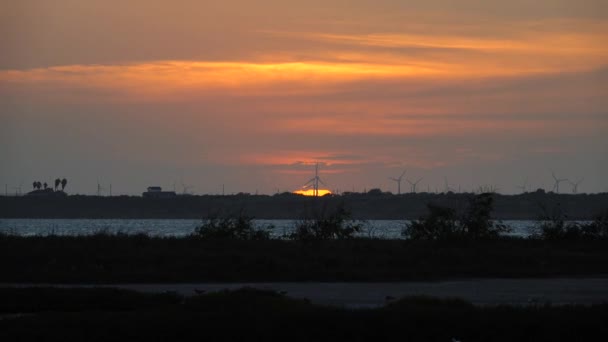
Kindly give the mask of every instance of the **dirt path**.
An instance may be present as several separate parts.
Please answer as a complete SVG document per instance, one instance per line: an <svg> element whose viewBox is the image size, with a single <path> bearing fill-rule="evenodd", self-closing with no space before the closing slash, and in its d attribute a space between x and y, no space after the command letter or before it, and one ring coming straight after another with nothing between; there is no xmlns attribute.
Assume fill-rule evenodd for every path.
<svg viewBox="0 0 608 342"><path fill-rule="evenodd" d="M608 278L557 278L553 279L476 279L438 282L355 283L320 283L316 282L306 283L221 283L183 284L115 284L101 286L128 289L145 292L163 292L170 291L185 295L189 295L246 287L283 291L290 297L299 298L307 298L316 304L352 307L378 307L395 298L416 295L423 295L437 297L457 297L471 302L477 305L498 305L502 304L525 305L550 303L555 304L588 304L608 303ZM100 285L56 285L34 284L0 284L4 287L9 286L25 287L34 286L83 287L94 287Z"/></svg>

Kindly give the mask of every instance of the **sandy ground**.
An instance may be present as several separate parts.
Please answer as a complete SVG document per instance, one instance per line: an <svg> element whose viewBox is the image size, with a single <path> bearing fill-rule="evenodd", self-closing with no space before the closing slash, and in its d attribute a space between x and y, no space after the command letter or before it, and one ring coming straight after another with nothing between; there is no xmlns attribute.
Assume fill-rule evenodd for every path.
<svg viewBox="0 0 608 342"><path fill-rule="evenodd" d="M582 304L586 305L602 303L608 303L608 278L555 278L553 279L476 279L435 282L356 283L327 283L309 282L287 283L211 283L189 284L123 284L99 285L0 284L4 287L9 286L23 287L38 286L75 287L112 287L147 292L175 292L185 295L246 287L283 291L289 296L295 298L306 298L317 304L350 307L378 307L403 296L422 295L444 298L448 297L464 299L477 305L498 305L502 304L521 305L529 305L549 303L557 305L570 304Z"/></svg>

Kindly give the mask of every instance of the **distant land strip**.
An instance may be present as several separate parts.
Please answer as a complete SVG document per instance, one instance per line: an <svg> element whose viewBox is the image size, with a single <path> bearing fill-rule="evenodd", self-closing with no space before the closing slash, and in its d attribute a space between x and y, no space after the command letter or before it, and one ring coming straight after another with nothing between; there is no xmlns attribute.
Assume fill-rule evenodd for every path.
<svg viewBox="0 0 608 342"><path fill-rule="evenodd" d="M285 193L270 196L245 194L221 196L217 195L185 196L177 196L173 198L144 198L137 196L118 196L108 197L77 195L61 197L32 197L28 196L0 197L0 218L55 218L124 219L200 219L217 213L228 214L242 212L257 219L299 219L320 208L330 207L343 203L352 214L352 218L373 220L390 219L416 219L426 214L429 203L456 208L464 208L471 194L459 193L437 194L424 193L396 195L388 194L355 194L314 198ZM592 194L561 194L533 192L519 195L495 195L493 218L505 220L535 220L547 215L560 214L571 220L589 220L608 209L608 193Z"/></svg>

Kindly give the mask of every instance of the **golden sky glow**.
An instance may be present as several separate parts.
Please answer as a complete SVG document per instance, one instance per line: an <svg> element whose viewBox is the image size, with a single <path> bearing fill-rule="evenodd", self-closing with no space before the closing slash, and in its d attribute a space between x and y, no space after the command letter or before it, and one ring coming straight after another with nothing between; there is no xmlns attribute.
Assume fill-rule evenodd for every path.
<svg viewBox="0 0 608 342"><path fill-rule="evenodd" d="M597 0L554 0L494 2L471 0L398 1L394 0L226 1L93 1L60 0L49 2L26 0L8 4L0 15L0 104L2 155L8 156L4 178L20 178L25 169L43 169L57 158L66 158L54 168L83 168L72 161L87 159L93 170L79 170L83 184L92 171L105 170L116 178L134 178L144 170L155 175L132 187L131 192L157 179L196 178L200 190L211 190L217 183L232 182L244 191L298 189L311 175L311 164L321 162L332 188L391 187L385 174L408 167L428 174L427 182L441 184L448 173L467 183L475 165L476 177L492 183L530 173L540 186L547 167L575 174L574 165L585 165L589 185L602 188L601 174L608 171L606 140L608 97L608 24L605 19L606 2ZM554 157L559 154L582 159L577 163ZM211 176L199 176L210 169Z"/></svg>
<svg viewBox="0 0 608 342"><path fill-rule="evenodd" d="M502 77L521 77L591 71L603 67L608 59L608 44L604 44L608 35L608 24L602 23L573 22L561 31L530 30L526 27L506 37L450 36L445 35L392 33L374 34L340 34L261 31L259 39L269 37L284 37L314 45L304 59L299 51L266 51L263 55L239 61L173 60L141 61L117 64L71 64L38 68L0 70L0 83L8 85L41 85L115 90L130 96L148 97L152 95L177 96L174 94L202 91L228 93L239 95L258 95L278 92L283 94L332 92L340 84L365 81L434 80L465 80ZM329 48L315 48L314 44L329 44ZM413 54L403 48L415 49L417 53Z"/></svg>

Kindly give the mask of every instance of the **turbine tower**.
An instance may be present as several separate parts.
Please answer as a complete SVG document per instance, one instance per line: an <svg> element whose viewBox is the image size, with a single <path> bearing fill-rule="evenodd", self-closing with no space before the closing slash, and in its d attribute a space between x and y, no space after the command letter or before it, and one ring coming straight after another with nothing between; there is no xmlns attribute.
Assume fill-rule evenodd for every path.
<svg viewBox="0 0 608 342"><path fill-rule="evenodd" d="M573 194L577 194L578 192L578 187L584 180L584 178L582 178L577 181L577 182L568 181L572 186L572 192Z"/></svg>
<svg viewBox="0 0 608 342"><path fill-rule="evenodd" d="M411 186L411 191L412 193L416 193L417 186L423 179L424 178L420 178L414 182L411 181L406 179L406 180Z"/></svg>
<svg viewBox="0 0 608 342"><path fill-rule="evenodd" d="M15 190L15 196L20 196L22 195L22 191L23 181L19 184L20 185L12 188Z"/></svg>
<svg viewBox="0 0 608 342"><path fill-rule="evenodd" d="M192 192L190 192L190 189L194 188L194 186L186 184L183 181L183 179L180 179L180 181L182 188L182 195L192 195Z"/></svg>
<svg viewBox="0 0 608 342"><path fill-rule="evenodd" d="M315 163L315 176L306 183L304 184L304 188L308 187L311 183L313 187L313 193L315 197L318 197L319 193L319 183L323 184L323 185L327 186L321 179L319 176L319 163Z"/></svg>
<svg viewBox="0 0 608 342"><path fill-rule="evenodd" d="M527 192L529 187L528 183L528 179L526 178L521 186L517 186L515 187L519 189L523 192L521 193L525 193Z"/></svg>
<svg viewBox="0 0 608 342"><path fill-rule="evenodd" d="M395 181L398 185L398 195L402 194L401 193L401 183L404 176L406 172L405 169L400 176L396 178L390 177L388 178L391 180Z"/></svg>
<svg viewBox="0 0 608 342"><path fill-rule="evenodd" d="M106 187L101 185L98 178L97 183L97 196L99 197L103 195L106 191L107 189Z"/></svg>
<svg viewBox="0 0 608 342"><path fill-rule="evenodd" d="M559 194L559 187L560 183L565 182L570 180L566 179L561 179L557 178L554 172L552 172L552 176L554 180L554 184L553 191L555 191L555 193Z"/></svg>
<svg viewBox="0 0 608 342"><path fill-rule="evenodd" d="M448 180L447 176L445 177L444 178L445 187L444 191L446 194L451 191L452 192L454 192L454 189L449 186Z"/></svg>

